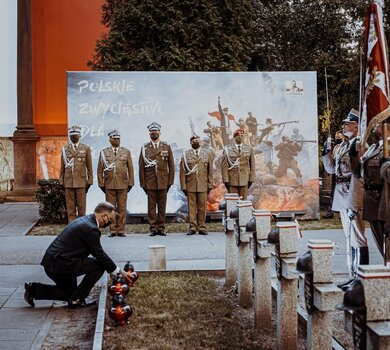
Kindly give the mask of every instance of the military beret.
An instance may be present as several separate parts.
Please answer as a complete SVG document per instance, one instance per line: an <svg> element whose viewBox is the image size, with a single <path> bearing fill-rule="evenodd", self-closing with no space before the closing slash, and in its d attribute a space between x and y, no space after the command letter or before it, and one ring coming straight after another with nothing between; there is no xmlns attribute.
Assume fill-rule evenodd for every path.
<svg viewBox="0 0 390 350"><path fill-rule="evenodd" d="M149 131L160 131L161 129L161 125L155 122L154 122L149 125L147 127Z"/></svg>
<svg viewBox="0 0 390 350"><path fill-rule="evenodd" d="M69 135L81 135L81 127L79 126L71 126L68 130Z"/></svg>
<svg viewBox="0 0 390 350"><path fill-rule="evenodd" d="M201 137L197 135L193 135L190 139L190 143L191 142L195 139L199 139Z"/></svg>
<svg viewBox="0 0 390 350"><path fill-rule="evenodd" d="M244 130L242 129L238 129L234 132L233 137L237 137L235 136L240 135L244 134Z"/></svg>

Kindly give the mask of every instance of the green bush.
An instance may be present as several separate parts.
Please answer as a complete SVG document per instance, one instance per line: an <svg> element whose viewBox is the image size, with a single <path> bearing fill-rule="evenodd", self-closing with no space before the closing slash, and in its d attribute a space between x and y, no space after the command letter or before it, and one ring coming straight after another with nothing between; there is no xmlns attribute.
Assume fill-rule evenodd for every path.
<svg viewBox="0 0 390 350"><path fill-rule="evenodd" d="M64 188L60 183L58 179L41 179L37 181L39 187L35 193L37 201L39 204L39 212L42 222L52 223L67 222Z"/></svg>

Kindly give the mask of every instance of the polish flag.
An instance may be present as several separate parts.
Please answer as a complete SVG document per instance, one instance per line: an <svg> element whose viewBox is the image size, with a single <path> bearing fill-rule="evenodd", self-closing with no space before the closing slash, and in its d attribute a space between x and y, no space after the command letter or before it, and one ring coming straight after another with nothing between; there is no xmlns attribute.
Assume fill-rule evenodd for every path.
<svg viewBox="0 0 390 350"><path fill-rule="evenodd" d="M362 144L365 144L372 127L388 118L390 114L389 92L388 65L387 48L385 42L385 36L383 26L383 16L382 7L384 4L383 0L375 0L369 7L367 12L366 19L365 44L365 63L364 68L365 72L364 83L364 96L361 120L360 124L363 141Z"/></svg>
<svg viewBox="0 0 390 350"><path fill-rule="evenodd" d="M216 118L220 121L221 120L221 116L219 112L220 111L215 111L213 112L208 112L208 115ZM229 120L230 120L234 121L235 119L234 115L230 114L228 114L228 116Z"/></svg>

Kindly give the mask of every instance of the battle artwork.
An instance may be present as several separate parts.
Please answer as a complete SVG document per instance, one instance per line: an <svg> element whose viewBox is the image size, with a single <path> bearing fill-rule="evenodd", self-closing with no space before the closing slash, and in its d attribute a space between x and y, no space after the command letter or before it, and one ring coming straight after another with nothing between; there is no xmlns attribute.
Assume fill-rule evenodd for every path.
<svg viewBox="0 0 390 350"><path fill-rule="evenodd" d="M129 193L128 210L132 213L146 212L146 198L138 183L138 159L141 147L149 140L146 126L155 121L161 125L161 139L171 145L175 158L176 175L174 184L168 192L167 212L176 213L187 212L186 198L180 189L178 178L180 160L184 150L188 149L191 136L198 135L202 140L202 146L212 154L214 174L213 189L208 196L207 210L217 211L227 189L222 181L221 170L222 155L226 146L234 142L233 133L238 129L242 130L243 143L251 146L255 154L256 178L248 191L248 197L252 202L255 209L269 210L275 212L286 211L303 212L305 218L319 218L319 204L318 155L316 76L315 72L263 72L241 73L149 72L68 72L68 124L82 126L82 142L91 145L95 178L99 155L98 150L107 146L107 133L112 129L119 129L122 136L122 144L131 150L136 177L134 189ZM101 193L92 187L88 197L88 206L93 207L101 198Z"/></svg>

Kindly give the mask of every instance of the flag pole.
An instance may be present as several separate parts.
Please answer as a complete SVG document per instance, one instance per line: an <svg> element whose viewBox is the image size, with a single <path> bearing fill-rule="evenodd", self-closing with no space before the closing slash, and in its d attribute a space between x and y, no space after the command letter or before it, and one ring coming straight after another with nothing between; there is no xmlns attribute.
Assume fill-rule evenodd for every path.
<svg viewBox="0 0 390 350"><path fill-rule="evenodd" d="M327 70L325 66L325 76L326 94L326 104L328 120L328 139L331 138L331 130L330 126L331 116L329 106L329 98L328 89L327 74Z"/></svg>

